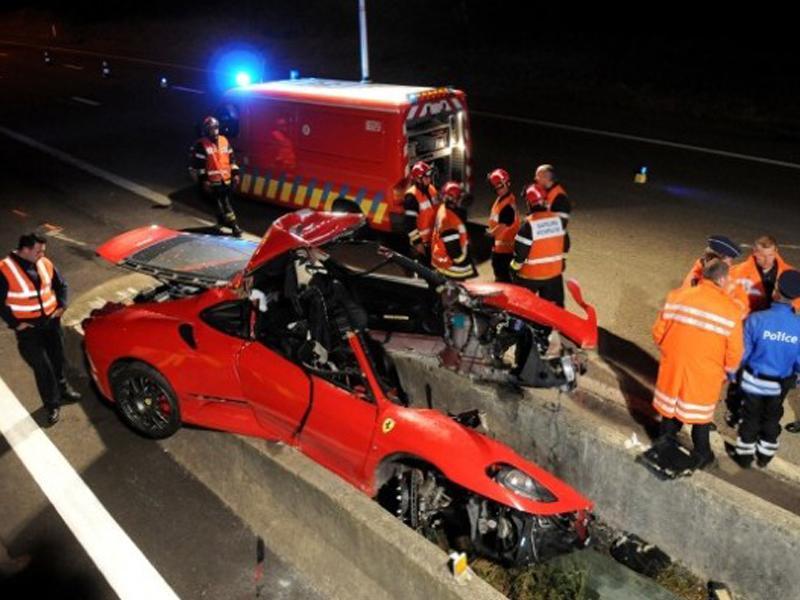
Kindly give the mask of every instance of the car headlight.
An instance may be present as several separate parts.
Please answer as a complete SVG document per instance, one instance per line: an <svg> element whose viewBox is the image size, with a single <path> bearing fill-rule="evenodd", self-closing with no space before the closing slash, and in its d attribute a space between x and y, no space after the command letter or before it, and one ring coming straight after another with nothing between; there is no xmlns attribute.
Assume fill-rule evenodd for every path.
<svg viewBox="0 0 800 600"><path fill-rule="evenodd" d="M530 476L522 471L509 465L497 465L489 470L494 472L493 478L499 484L517 494L528 499L538 502L555 502L557 499L552 493Z"/></svg>

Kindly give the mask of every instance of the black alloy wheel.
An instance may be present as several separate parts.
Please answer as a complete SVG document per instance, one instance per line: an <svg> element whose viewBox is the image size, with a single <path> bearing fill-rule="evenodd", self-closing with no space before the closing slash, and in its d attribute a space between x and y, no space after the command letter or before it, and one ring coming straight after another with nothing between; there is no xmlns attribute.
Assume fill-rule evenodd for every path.
<svg viewBox="0 0 800 600"><path fill-rule="evenodd" d="M181 424L180 411L176 396L166 378L150 366L142 363L134 362L123 365L112 372L111 379L112 392L121 418L129 426L141 435L154 439L163 439L175 433Z"/></svg>

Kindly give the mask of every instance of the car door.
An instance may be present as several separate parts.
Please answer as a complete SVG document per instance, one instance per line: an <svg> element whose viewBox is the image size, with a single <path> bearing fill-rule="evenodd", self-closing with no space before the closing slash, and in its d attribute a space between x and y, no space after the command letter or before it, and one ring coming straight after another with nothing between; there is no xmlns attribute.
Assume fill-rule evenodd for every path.
<svg viewBox="0 0 800 600"><path fill-rule="evenodd" d="M299 427L311 400L310 392L311 386L309 376L297 365L259 341L252 341L245 344L239 355L238 368L243 393L255 412L258 420L266 427L277 432L280 438L288 441Z"/></svg>

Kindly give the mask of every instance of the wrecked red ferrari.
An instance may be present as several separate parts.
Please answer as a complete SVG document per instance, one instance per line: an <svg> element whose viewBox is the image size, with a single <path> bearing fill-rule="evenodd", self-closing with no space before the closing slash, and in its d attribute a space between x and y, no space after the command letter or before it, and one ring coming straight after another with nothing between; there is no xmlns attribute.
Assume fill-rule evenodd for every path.
<svg viewBox="0 0 800 600"><path fill-rule="evenodd" d="M571 290L588 314L585 320L540 300L528 291L499 284L457 284L445 281L406 258L352 236L365 223L360 215L300 211L278 218L259 244L237 239L181 232L154 226L126 232L100 247L97 254L116 264L154 276L160 283L140 292L130 304L109 303L82 322L90 371L101 392L115 403L122 420L140 434L157 439L169 436L185 423L289 443L381 503L406 523L430 538L455 532L467 534L478 552L510 564L527 564L585 543L592 503L554 476L475 429L480 419L474 414L451 415L410 406L385 346L392 343L413 344L422 340L441 340L436 350L455 367L496 379L510 378L527 385L570 385L575 378L577 349L596 343L594 311L583 303L576 285ZM526 356L516 374L510 358L521 334L537 322L553 325L577 348L547 361L531 348L535 368L525 375Z"/></svg>

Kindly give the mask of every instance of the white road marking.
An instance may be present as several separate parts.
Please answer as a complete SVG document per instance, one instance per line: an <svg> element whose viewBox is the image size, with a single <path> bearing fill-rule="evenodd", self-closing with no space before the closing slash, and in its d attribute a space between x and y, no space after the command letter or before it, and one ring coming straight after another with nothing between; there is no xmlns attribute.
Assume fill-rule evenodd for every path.
<svg viewBox="0 0 800 600"><path fill-rule="evenodd" d="M78 96L72 96L71 99L77 102L91 106L95 107L101 105L101 103L97 101L82 97Z"/></svg>
<svg viewBox="0 0 800 600"><path fill-rule="evenodd" d="M177 599L177 595L109 513L56 447L33 420L2 378L0 378L0 431L26 468L118 596L124 600L138 598Z"/></svg>
<svg viewBox="0 0 800 600"><path fill-rule="evenodd" d="M171 206L172 201L166 196L139 184L95 166L55 148L46 145L23 134L14 131L0 125L0 132L6 136L52 156L64 162L147 199L156 204L163 206Z"/></svg>
<svg viewBox="0 0 800 600"><path fill-rule="evenodd" d="M206 93L202 90L198 90L198 89L181 86L173 85L171 89L188 92L191 93L200 94L204 94Z"/></svg>
<svg viewBox="0 0 800 600"><path fill-rule="evenodd" d="M52 232L46 232L45 234L46 236L55 238L68 243L82 247L86 247L88 245L86 243L76 239L67 236L59 231L54 231Z"/></svg>
<svg viewBox="0 0 800 600"><path fill-rule="evenodd" d="M68 63L63 65L66 68L74 70L84 70L83 66L71 64Z"/></svg>
<svg viewBox="0 0 800 600"><path fill-rule="evenodd" d="M800 170L800 164L767 158L681 143L666 140L656 139L592 128L583 127L523 117L505 115L491 112L477 111L472 111L473 115L500 120L583 133L620 139L692 151L702 153L766 164Z"/></svg>

